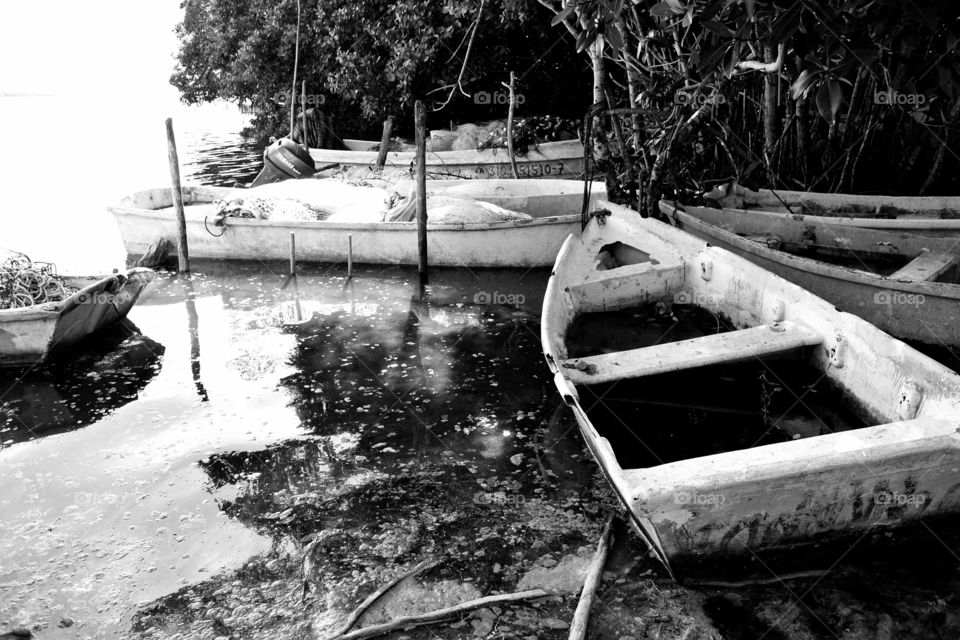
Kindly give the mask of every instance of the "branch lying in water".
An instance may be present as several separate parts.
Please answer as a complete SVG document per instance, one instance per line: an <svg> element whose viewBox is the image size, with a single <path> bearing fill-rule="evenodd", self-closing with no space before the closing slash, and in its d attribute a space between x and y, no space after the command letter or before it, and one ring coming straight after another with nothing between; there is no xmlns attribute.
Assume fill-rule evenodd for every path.
<svg viewBox="0 0 960 640"><path fill-rule="evenodd" d="M409 571L393 578L378 589L364 600L351 614L340 629L331 636L328 640L333 640L347 633L353 626L365 611L378 599L397 584L405 579L415 576L437 565L440 561L436 559L430 559L419 564Z"/></svg>
<svg viewBox="0 0 960 640"><path fill-rule="evenodd" d="M429 624L445 620L475 609L497 605L506 604L547 597L550 593L541 589L536 589L516 593L495 595L472 600L450 607L420 614L400 617L392 621L362 628L349 633L332 638L329 640L357 640L379 636L396 630Z"/></svg>

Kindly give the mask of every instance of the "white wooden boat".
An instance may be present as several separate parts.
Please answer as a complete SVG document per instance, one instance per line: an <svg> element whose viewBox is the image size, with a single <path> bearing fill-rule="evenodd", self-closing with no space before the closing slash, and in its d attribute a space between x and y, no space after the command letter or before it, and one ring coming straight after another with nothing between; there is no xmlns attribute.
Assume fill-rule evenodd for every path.
<svg viewBox="0 0 960 640"><path fill-rule="evenodd" d="M429 224L429 199L427 232L429 264L439 266L496 267L523 267L550 266L567 234L579 230L584 183L573 181L494 180L486 181L428 181L428 194L467 194L476 199L531 216L532 219L485 223ZM244 260L287 260L290 248L290 234L294 232L297 260L316 262L346 262L351 239L354 263L418 264L417 226L415 222L364 222L290 221L226 218L223 227L212 227L218 201L232 197L238 190L197 186L183 188L189 251L191 257ZM114 213L128 254L140 255L160 236L176 243L176 226L170 189L158 188L134 193L108 209ZM601 183L592 186L593 197L604 197L606 191Z"/></svg>
<svg viewBox="0 0 960 640"><path fill-rule="evenodd" d="M960 376L854 315L837 310L832 304L732 253L654 219L644 219L632 211L604 203L611 215L592 219L580 237L570 236L561 250L547 288L542 317L542 344L558 390L574 413L590 449L645 538L664 562L781 550L792 551L802 545L957 511L960 506L960 431ZM590 386L726 363L775 357L793 357L825 379L870 426L676 461L644 468L623 468L624 451L616 451L589 417L596 398L586 391ZM580 314L618 310L653 301L699 303L736 328L731 332L623 351L569 358L567 333ZM605 425L604 429L638 428L637 432L678 427L646 423L641 425ZM710 496L712 500L690 500L689 496Z"/></svg>
<svg viewBox="0 0 960 640"><path fill-rule="evenodd" d="M911 233L834 224L833 218L758 211L696 207L661 201L659 210L677 227L744 257L834 303L839 309L856 314L897 337L939 346L960 345L960 238L919 236Z"/></svg>
<svg viewBox="0 0 960 640"><path fill-rule="evenodd" d="M924 235L960 235L960 197L942 197L938 196L906 197L825 193L766 189L754 192L733 182L716 187L704 196L727 208L786 213L806 217L829 217L830 223L836 225L907 232Z"/></svg>
<svg viewBox="0 0 960 640"><path fill-rule="evenodd" d="M392 179L411 178L415 151L388 151L383 171L375 169L379 151L368 151L379 142L349 139L344 141L349 150L310 149L310 153L318 169L326 168L328 172L359 178L383 177ZM507 149L488 149L483 151L470 150L426 152L426 169L430 179L485 179L514 178ZM518 174L521 179L531 178L570 180L580 180L584 171L584 149L580 140L546 142L530 148L527 154L516 156Z"/></svg>
<svg viewBox="0 0 960 640"><path fill-rule="evenodd" d="M79 289L65 300L26 307L0 310L0 367L19 367L42 364L54 358L61 352L74 346L125 317L136 302L141 292L153 280L155 273L149 269L135 268L124 274L90 277L64 277L65 284Z"/></svg>

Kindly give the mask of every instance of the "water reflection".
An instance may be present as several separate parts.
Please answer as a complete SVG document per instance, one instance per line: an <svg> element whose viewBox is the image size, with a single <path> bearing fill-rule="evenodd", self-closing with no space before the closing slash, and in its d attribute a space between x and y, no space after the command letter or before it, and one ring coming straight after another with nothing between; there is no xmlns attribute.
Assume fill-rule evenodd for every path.
<svg viewBox="0 0 960 640"><path fill-rule="evenodd" d="M4 446L81 428L94 423L127 403L132 402L160 370L164 346L142 334L131 322L127 321L98 334L95 340L88 341L78 349L62 355L60 360L45 367L27 372L0 372L0 441Z"/></svg>

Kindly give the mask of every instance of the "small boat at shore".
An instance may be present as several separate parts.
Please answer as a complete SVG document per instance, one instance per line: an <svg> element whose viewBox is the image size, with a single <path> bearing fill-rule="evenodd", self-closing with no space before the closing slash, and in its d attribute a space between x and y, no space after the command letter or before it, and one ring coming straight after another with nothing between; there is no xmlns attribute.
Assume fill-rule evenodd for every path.
<svg viewBox="0 0 960 640"><path fill-rule="evenodd" d="M384 222L387 211L383 198L392 188L379 186L358 187L334 180L306 179L256 187L269 193L294 193L321 190L330 194L321 196L321 208L337 211L325 219L293 220L224 217L221 227L214 225L219 203L252 195L256 190L193 186L183 187L188 244L191 257L239 260L287 260L290 254L290 234L295 234L297 260L312 262L346 262L350 248L355 263L410 265L418 264L417 222ZM584 183L575 181L501 180L459 181L428 181L428 218L427 233L429 264L440 266L496 267L525 267L550 266L567 234L580 229ZM108 209L114 214L128 254L141 255L160 237L176 243L176 221L170 188L156 188L132 194ZM494 222L431 222L433 198L447 203L443 210L456 210L457 203L490 205L512 213ZM592 186L593 197L604 197L605 189L601 183ZM416 199L407 197L407 206Z"/></svg>
<svg viewBox="0 0 960 640"><path fill-rule="evenodd" d="M825 540L840 539L956 512L960 507L956 470L960 465L960 375L859 318L743 258L664 223L603 202L606 212L595 212L581 235L568 237L560 251L545 295L541 328L544 353L560 395L573 412L588 447L651 548L663 562L676 567L688 561L796 550ZM683 400L715 390L726 382L713 372L728 366L751 366L770 379L775 361L788 370L805 367L842 400L837 405L859 416L859 427L832 431L813 419L816 430L791 432L778 423L759 422L763 434L781 430L779 441L756 446L753 437L731 451L727 444L738 433L718 433L708 428L698 433L721 442L708 453L677 459L647 445L654 433L667 430L672 442L695 440L688 425L651 421L649 409L626 421L616 412L607 424L594 419L612 399L605 394L614 384L623 395L633 379L641 391L674 372L701 373L700 385L678 390ZM660 315L676 316L669 328L636 348L595 349L588 353L573 343L578 319L631 309L641 305L652 305ZM709 330L698 337L671 342L682 308L709 311ZM727 427L741 432L759 419L742 410ZM789 389L791 405L804 401L811 388ZM638 467L628 461L640 451L653 462ZM628 324L635 330L640 315L635 313Z"/></svg>
<svg viewBox="0 0 960 640"><path fill-rule="evenodd" d="M767 189L754 191L732 182L714 188L704 196L724 208L785 213L811 218L828 218L831 224L854 227L906 232L922 235L960 235L960 197L921 196L915 197L825 193Z"/></svg>
<svg viewBox="0 0 960 640"><path fill-rule="evenodd" d="M379 141L347 139L343 141L349 150L309 149L317 169L325 169L324 175L331 173L353 178L387 178L394 179L411 178L415 151L389 151L382 171L376 168L379 151L371 150ZM426 172L429 179L497 179L514 178L507 149L488 149L483 151L473 150L451 151L428 151L426 155ZM518 176L522 179L544 179L579 180L584 172L584 147L578 139L566 141L545 142L530 148L526 154L516 156Z"/></svg>
<svg viewBox="0 0 960 640"><path fill-rule="evenodd" d="M77 290L64 300L23 307L0 310L0 367L23 367L48 363L64 351L90 338L124 318L137 301L142 291L154 278L154 271L143 268L135 268L124 273L105 276L62 276L64 284Z"/></svg>
<svg viewBox="0 0 960 640"><path fill-rule="evenodd" d="M896 337L934 345L960 346L960 237L932 237L892 230L872 229L835 223L836 218L771 212L686 206L662 200L659 209L675 226L739 255L805 288L836 305L841 310L856 314Z"/></svg>

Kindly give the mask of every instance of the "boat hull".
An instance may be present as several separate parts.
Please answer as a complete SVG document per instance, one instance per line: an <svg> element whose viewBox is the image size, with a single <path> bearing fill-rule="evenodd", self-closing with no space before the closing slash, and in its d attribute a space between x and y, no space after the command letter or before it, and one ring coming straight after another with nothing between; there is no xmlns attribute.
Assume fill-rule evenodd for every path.
<svg viewBox="0 0 960 640"><path fill-rule="evenodd" d="M839 537L862 534L939 515L955 514L960 507L960 486L954 469L960 468L960 376L861 319L753 263L673 227L608 203L600 204L612 213L602 226L593 220L580 237L569 237L561 250L546 291L541 328L545 356L563 401L571 408L591 452L656 554L673 568L703 560L795 550ZM588 408L596 403L592 395L581 400L581 386L609 371L591 364L600 361L627 371L614 380L703 365L704 360L722 362L764 357L759 347L711 354L713 347L736 332L707 336L689 341L657 345L658 352L675 354L646 363L641 356L652 347L579 358L567 358L566 332L579 314L623 309L645 301L696 301L743 331L770 331L772 337L798 331L805 339L788 348L823 375L870 426L670 462L645 468L623 468L611 443L592 422ZM613 246L633 246L648 259L607 268L599 256ZM669 425L643 424L642 430L673 428Z"/></svg>
<svg viewBox="0 0 960 640"><path fill-rule="evenodd" d="M960 218L955 217L960 210L960 198L948 196L924 196L916 197L846 194L773 190L752 191L735 184L720 186L708 196L725 208L742 209L801 215L812 220L828 221L833 225L907 232L930 237L955 236L960 233ZM848 215L838 214L816 215L820 211L856 211Z"/></svg>
<svg viewBox="0 0 960 640"><path fill-rule="evenodd" d="M505 149L427 152L426 157L427 177L433 179L506 179L514 177L508 153ZM318 169L336 164L332 171L338 174L353 178L381 178L396 179L411 178L416 153L408 151L388 152L383 171L376 168L378 151L311 149L310 153ZM516 157L518 177L522 179L545 179L578 180L584 172L584 148L578 140L542 143L535 148L531 148L526 155ZM351 141L355 147L359 141Z"/></svg>
<svg viewBox="0 0 960 640"><path fill-rule="evenodd" d="M64 278L68 283L82 288L63 301L0 311L0 367L19 367L42 364L56 357L58 353L76 345L125 317L154 275L150 269L134 269L126 273L97 278Z"/></svg>
<svg viewBox="0 0 960 640"><path fill-rule="evenodd" d="M413 222L388 223L298 222L227 218L224 227L214 227L215 201L228 195L232 190L207 187L192 187L185 190L187 239L191 256L200 258L248 260L288 260L290 255L290 235L295 234L296 256L298 261L335 263L347 261L349 247L355 263L414 265L419 261L417 224ZM578 182L490 181L491 195L479 199L532 215L531 219L492 223L427 225L428 259L430 265L456 267L550 267L566 235L579 231L583 184ZM177 243L176 220L170 209L169 189L156 189L132 195L126 205L109 208L114 214L128 254L141 255L160 236ZM595 185L594 192L603 195L602 185ZM566 215L545 215L555 211Z"/></svg>
<svg viewBox="0 0 960 640"><path fill-rule="evenodd" d="M934 282L912 282L893 279L863 270L834 265L772 249L737 234L739 227L729 230L710 224L689 213L668 205L662 209L681 229L745 258L833 303L837 308L857 315L887 332L900 338L938 346L949 345L960 346L960 284ZM930 239L935 249L941 244L951 247L955 244L953 240ZM890 236L903 250L917 240L915 236L899 242Z"/></svg>

